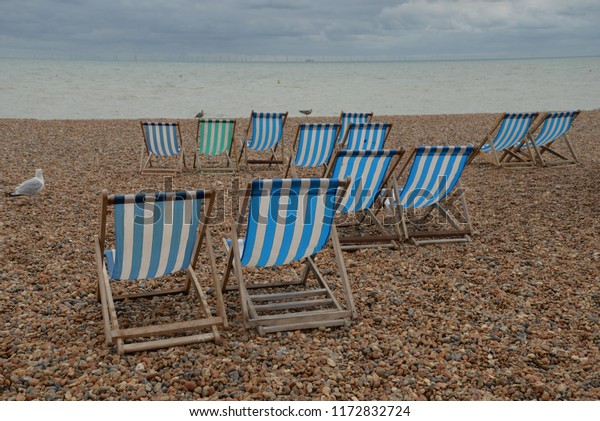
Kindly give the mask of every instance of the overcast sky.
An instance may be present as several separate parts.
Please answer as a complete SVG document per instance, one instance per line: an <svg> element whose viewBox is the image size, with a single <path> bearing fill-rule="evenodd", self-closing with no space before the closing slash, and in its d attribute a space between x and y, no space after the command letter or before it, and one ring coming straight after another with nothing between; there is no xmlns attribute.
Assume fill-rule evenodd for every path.
<svg viewBox="0 0 600 421"><path fill-rule="evenodd" d="M142 58L193 59L205 56L240 57L283 57L403 59L418 58L480 58L600 55L600 0L592 0L280 0L0 0L0 57Z"/></svg>

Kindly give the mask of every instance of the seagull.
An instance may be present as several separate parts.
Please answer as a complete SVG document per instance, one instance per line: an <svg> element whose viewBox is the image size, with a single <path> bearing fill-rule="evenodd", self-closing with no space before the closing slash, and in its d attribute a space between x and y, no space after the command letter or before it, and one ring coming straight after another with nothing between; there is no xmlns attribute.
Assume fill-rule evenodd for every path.
<svg viewBox="0 0 600 421"><path fill-rule="evenodd" d="M307 109L309 110L299 110L299 112L305 115L310 115L312 113L312 109Z"/></svg>
<svg viewBox="0 0 600 421"><path fill-rule="evenodd" d="M202 109L200 112L196 114L195 118L202 118L204 115L204 113Z"/></svg>
<svg viewBox="0 0 600 421"><path fill-rule="evenodd" d="M36 169L35 177L25 181L15 188L13 192L5 194L10 197L25 196L33 196L40 192L44 187L44 179L42 173L42 169Z"/></svg>

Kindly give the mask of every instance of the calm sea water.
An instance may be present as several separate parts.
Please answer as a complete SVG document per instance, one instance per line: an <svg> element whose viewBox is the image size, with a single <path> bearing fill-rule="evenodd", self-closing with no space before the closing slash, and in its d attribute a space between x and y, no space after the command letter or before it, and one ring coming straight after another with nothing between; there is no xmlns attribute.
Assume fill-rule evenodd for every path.
<svg viewBox="0 0 600 421"><path fill-rule="evenodd" d="M550 59L398 62L346 62L332 63L310 62L278 63L193 63L68 61L0 59L0 118L76 119L141 118L192 118L203 109L207 118L230 117L247 117L252 109L260 111L289 111L291 116L300 116L298 109L313 109L313 116L338 116L340 111L373 111L376 115L447 114L514 111L538 111L600 108L600 57Z"/></svg>

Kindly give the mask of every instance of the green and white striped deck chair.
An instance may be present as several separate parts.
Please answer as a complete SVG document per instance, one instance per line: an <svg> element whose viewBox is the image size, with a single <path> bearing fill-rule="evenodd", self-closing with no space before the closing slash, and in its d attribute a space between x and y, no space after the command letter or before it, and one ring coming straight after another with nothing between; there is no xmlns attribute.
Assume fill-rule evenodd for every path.
<svg viewBox="0 0 600 421"><path fill-rule="evenodd" d="M180 128L178 122L145 122L140 122L144 140L144 145L142 151L140 169L140 173L172 173L181 172L185 166L185 161ZM174 168L171 163L176 158L178 165ZM157 165L162 162L160 166Z"/></svg>
<svg viewBox="0 0 600 421"><path fill-rule="evenodd" d="M236 155L234 137L236 124L236 120L230 119L199 119L197 127L197 137L198 143L194 157L194 168L198 167L202 173L221 172L229 172L234 173L238 171L237 161L234 160ZM223 155L227 161L222 165L211 163ZM210 161L203 165L201 161Z"/></svg>
<svg viewBox="0 0 600 421"><path fill-rule="evenodd" d="M340 131L338 137L338 143L340 143L344 137L349 125L352 123L358 124L361 123L366 123L370 122L373 116L373 112L346 112L342 111L340 114L339 122L341 126Z"/></svg>
<svg viewBox="0 0 600 421"><path fill-rule="evenodd" d="M242 141L242 145L238 161L238 165L243 156L248 169L253 164L268 164L269 168L273 164L277 164L281 170L283 164L285 155L284 151L283 132L288 113L280 113L258 112L252 111L246 131ZM260 153L269 152L269 158L253 158L249 157L249 151L254 151ZM280 157L277 156L277 149L281 145Z"/></svg>
<svg viewBox="0 0 600 421"><path fill-rule="evenodd" d="M213 341L218 342L220 338L218 328L227 326L224 303L218 283L212 240L207 226L215 198L215 190L188 191L110 195L103 190L100 232L95 238L95 251L98 275L97 299L101 301L106 345L116 345L119 354ZM203 284L216 290L211 307L200 281L203 277ZM126 317L130 306L136 306L135 314L145 314L141 317ZM148 298L148 304L143 304L139 298ZM199 264L201 254L203 258L201 269ZM108 219L109 213L113 215L112 221ZM189 295L191 288L195 294Z"/></svg>
<svg viewBox="0 0 600 421"><path fill-rule="evenodd" d="M237 222L232 223L231 236L222 240L228 256L227 265L222 284L223 290L235 290L239 292L244 325L248 328L256 327L261 335L272 332L349 325L351 319L356 317L356 310L334 220L334 216L350 180L316 178L292 178L288 179L261 179L251 181L244 196L243 206ZM231 274L238 281L235 286L227 286ZM327 274L318 268L323 265L333 269ZM280 272L297 275L279 277ZM334 250L324 249L329 242Z"/></svg>
<svg viewBox="0 0 600 421"><path fill-rule="evenodd" d="M488 161L497 166L513 166L534 165L533 160L533 152L527 140L531 140L529 130L538 113L535 112L531 113L503 113L498 119L470 157L469 162L473 160L476 155L480 155ZM529 159L524 159L518 156L517 149L524 141L525 148L520 149L520 154L527 154Z"/></svg>
<svg viewBox="0 0 600 421"><path fill-rule="evenodd" d="M568 133L575 118L579 115L580 111L567 111L563 112L547 112L542 118L531 130L533 139L532 145L539 162L543 166L557 166L577 164L579 160L571 144ZM566 149L565 151L557 149L562 140ZM557 159L552 160L543 158L550 156ZM537 135L534 134L541 125L541 129ZM564 154L569 153L570 157Z"/></svg>

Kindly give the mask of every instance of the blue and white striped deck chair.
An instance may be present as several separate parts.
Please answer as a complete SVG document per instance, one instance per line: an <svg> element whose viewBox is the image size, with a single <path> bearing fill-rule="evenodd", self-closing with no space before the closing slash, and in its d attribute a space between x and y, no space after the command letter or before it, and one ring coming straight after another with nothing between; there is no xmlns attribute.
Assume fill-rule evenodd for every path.
<svg viewBox="0 0 600 421"><path fill-rule="evenodd" d="M194 169L197 163L201 173L226 172L234 173L238 171L237 161L233 162L231 158L235 159L236 150L234 140L236 120L230 119L200 119L198 122L196 138L198 142L194 157ZM219 156L223 156L227 159L225 165L211 162L201 165L201 159L212 161L217 160Z"/></svg>
<svg viewBox="0 0 600 421"><path fill-rule="evenodd" d="M510 162L509 157L514 156L517 146L525 139L530 139L529 130L533 121L537 117L538 113L506 113L502 114L480 144L476 149L476 153L471 156L469 162L473 160L476 154L480 154L485 159L497 166L523 165L523 162ZM533 159L533 155L530 149L528 142L524 142L531 159Z"/></svg>
<svg viewBox="0 0 600 421"><path fill-rule="evenodd" d="M288 113L278 113L258 112L252 111L245 135L243 139L240 154L238 160L238 165L243 155L247 167L249 168L251 164L276 164L281 167L283 165L284 153L283 132ZM268 151L270 155L268 159L250 159L248 155L249 150L260 152ZM281 156L277 157L276 150L281 143Z"/></svg>
<svg viewBox="0 0 600 421"><path fill-rule="evenodd" d="M400 173L410 166L409 173L403 186L397 190L394 199L402 225L405 238L411 240L418 245L430 243L451 242L468 242L472 233L472 227L463 191L460 185L460 179L469 158L473 152L473 146L421 146L413 150ZM408 230L414 225L418 230ZM434 209L438 214L433 213Z"/></svg>
<svg viewBox="0 0 600 421"><path fill-rule="evenodd" d="M218 327L227 326L224 303L217 279L212 240L207 225L215 199L215 191L198 190L163 193L109 195L105 190L102 195L102 212L100 234L94 239L99 282L97 292L102 308L106 344L113 345L116 341L118 354L212 341L219 342ZM158 297L172 294L187 295L189 299L176 302L178 312L173 314L174 321L167 323L151 316ZM207 283L216 289L215 300L216 315L212 314L196 270L202 247L206 250ZM147 318L143 320L127 320L127 327L120 327L117 314L127 313L126 307L140 304L138 311L148 310ZM135 298L153 298L151 306L142 306L140 302L132 303ZM115 301L126 300L120 308L115 307ZM114 217L112 223L106 219L110 211ZM196 297L188 294L193 285ZM167 301L164 306L174 306L173 301ZM170 285L169 289L158 285Z"/></svg>
<svg viewBox="0 0 600 421"><path fill-rule="evenodd" d="M181 172L185 164L184 152L182 148L181 134L178 122L144 122L140 122L144 138L144 144L142 151L140 170L141 173L168 173ZM168 166L152 167L158 161L172 161L173 157L177 159L177 167Z"/></svg>
<svg viewBox="0 0 600 421"><path fill-rule="evenodd" d="M351 184L338 209L338 214L348 219L353 216L355 221L349 221L337 226L344 227L358 225L359 231L365 231L356 236L347 235L340 238L343 250L350 250L369 247L386 247L397 248L401 233L397 221L392 224L391 229L385 226L385 221L378 218L384 203L384 194L394 188L392 175L404 152L403 150L353 150L343 149L336 152L325 176L340 179L350 177ZM370 221L380 233L374 234L365 226Z"/></svg>
<svg viewBox="0 0 600 421"><path fill-rule="evenodd" d="M563 112L547 112L531 131L533 139L532 144L536 155L542 166L555 166L577 164L579 161L568 137L568 133L575 118L579 115L580 111L567 111ZM572 157L565 156L563 152L557 150L555 146L559 145L560 140L563 140L568 152ZM550 160L542 158L544 153L549 154L558 159ZM533 137L535 133L541 125L539 133Z"/></svg>
<svg viewBox="0 0 600 421"><path fill-rule="evenodd" d="M388 123L370 123L351 123L348 127L340 144L341 149L358 150L379 150L385 148L385 142L391 129L392 125Z"/></svg>
<svg viewBox="0 0 600 421"><path fill-rule="evenodd" d="M242 231L242 219L232 225L231 237L222 240L228 254L227 265L222 284L224 291L228 289L228 279L232 273L238 283L234 289L239 290L244 326L257 328L260 334L280 331L346 325L357 315L334 220L335 211L350 180L314 178L294 178L290 179L261 179L251 181L246 192L240 218L245 216L247 208L247 224L244 236L240 238ZM322 253L327 256L318 260L329 265L335 261L338 270L334 270L332 278L338 278L342 286L334 293L317 267L316 256ZM302 275L294 281L277 281L273 278L279 273L273 268L288 265L293 268L293 272L300 270ZM325 250L324 247L331 238L333 250Z"/></svg>
<svg viewBox="0 0 600 421"><path fill-rule="evenodd" d="M335 146L340 128L340 123L301 123L298 128L292 149L292 155L289 159L287 167L283 178L287 178L289 174L293 177L297 177L297 167L307 167L314 168L326 166L330 159Z"/></svg>
<svg viewBox="0 0 600 421"><path fill-rule="evenodd" d="M346 112L342 111L340 114L339 122L341 126L340 131L338 137L338 142L339 144L342 140L349 125L352 123L358 124L359 123L367 123L371 121L373 114L372 112L367 113L365 112Z"/></svg>

